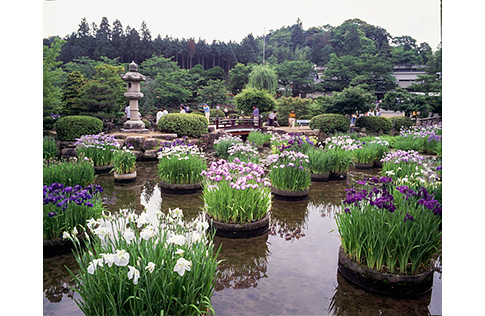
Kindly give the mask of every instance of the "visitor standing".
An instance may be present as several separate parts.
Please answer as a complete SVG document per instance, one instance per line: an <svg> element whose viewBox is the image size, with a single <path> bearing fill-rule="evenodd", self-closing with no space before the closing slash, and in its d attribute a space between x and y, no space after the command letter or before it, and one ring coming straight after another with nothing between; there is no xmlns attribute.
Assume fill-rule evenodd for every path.
<svg viewBox="0 0 485 316"><path fill-rule="evenodd" d="M128 120L129 120L131 116L130 105L127 105L125 108L125 112L127 119Z"/></svg>
<svg viewBox="0 0 485 316"><path fill-rule="evenodd" d="M277 111L274 111L268 115L268 119L269 123L270 126L274 126L274 123L276 119L277 113Z"/></svg>
<svg viewBox="0 0 485 316"><path fill-rule="evenodd" d="M180 113L186 113L186 110L185 109L181 104L180 109Z"/></svg>
<svg viewBox="0 0 485 316"><path fill-rule="evenodd" d="M295 128L296 119L296 115L294 110L292 110L289 114L288 122L291 129Z"/></svg>
<svg viewBox="0 0 485 316"><path fill-rule="evenodd" d="M204 103L204 107L203 108L205 116L209 123L210 113L210 109L208 105L206 104L208 103Z"/></svg>
<svg viewBox="0 0 485 316"><path fill-rule="evenodd" d="M162 115L164 115L168 114L168 110L167 112L166 108L163 108Z"/></svg>
<svg viewBox="0 0 485 316"><path fill-rule="evenodd" d="M226 106L223 111L224 111L226 118L228 114L228 107Z"/></svg>
<svg viewBox="0 0 485 316"><path fill-rule="evenodd" d="M259 123L259 108L258 108L255 106L253 106L253 111L252 116L254 123Z"/></svg>
<svg viewBox="0 0 485 316"><path fill-rule="evenodd" d="M160 119L163 115L163 113L160 109L156 114L156 123L157 125Z"/></svg>

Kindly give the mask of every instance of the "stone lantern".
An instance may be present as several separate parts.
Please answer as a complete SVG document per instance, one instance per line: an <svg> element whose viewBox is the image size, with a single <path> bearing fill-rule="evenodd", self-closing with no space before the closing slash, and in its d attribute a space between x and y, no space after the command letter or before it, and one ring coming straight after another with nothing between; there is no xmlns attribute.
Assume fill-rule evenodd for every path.
<svg viewBox="0 0 485 316"><path fill-rule="evenodd" d="M146 80L146 77L138 72L138 65L133 61L129 65L129 71L120 78L127 82L127 91L123 95L129 99L130 113L130 119L125 122L123 127L120 131L125 132L148 133L148 129L145 128L144 122L140 120L138 105L138 100L143 97L143 93L140 92L140 82Z"/></svg>

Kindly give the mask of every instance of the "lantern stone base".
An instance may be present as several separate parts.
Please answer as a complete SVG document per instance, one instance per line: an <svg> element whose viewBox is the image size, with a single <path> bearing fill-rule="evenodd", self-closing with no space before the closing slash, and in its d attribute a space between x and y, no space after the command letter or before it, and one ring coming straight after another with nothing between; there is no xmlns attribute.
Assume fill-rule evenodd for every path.
<svg viewBox="0 0 485 316"><path fill-rule="evenodd" d="M137 121L132 121L130 120L125 122L123 128L120 130L123 132L142 133L147 133L150 131L149 130L145 128L145 123L142 121L141 120Z"/></svg>

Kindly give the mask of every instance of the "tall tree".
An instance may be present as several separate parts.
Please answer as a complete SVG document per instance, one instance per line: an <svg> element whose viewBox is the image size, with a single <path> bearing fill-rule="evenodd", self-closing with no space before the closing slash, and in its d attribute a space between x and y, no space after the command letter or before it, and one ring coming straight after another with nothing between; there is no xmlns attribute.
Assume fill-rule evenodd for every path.
<svg viewBox="0 0 485 316"><path fill-rule="evenodd" d="M97 30L95 38L96 38L96 46L94 52L94 58L99 59L103 56L107 57L112 58L116 57L116 54L113 49L112 38L112 33L111 28L106 17L103 17L100 24L99 28Z"/></svg>
<svg viewBox="0 0 485 316"><path fill-rule="evenodd" d="M293 96L298 96L299 94L311 92L314 86L314 81L316 73L314 67L312 63L308 61L286 61L283 63L275 66L275 71L278 77L278 82L281 86L286 87L291 89Z"/></svg>
<svg viewBox="0 0 485 316"><path fill-rule="evenodd" d="M68 73L62 87L62 97L63 105L61 111L62 114L71 115L78 115L79 111L80 93L83 85L87 83L86 79L80 71L75 71Z"/></svg>
<svg viewBox="0 0 485 316"><path fill-rule="evenodd" d="M230 89L235 96L242 91L245 87L249 80L249 75L253 68L253 64L245 65L241 63L237 63L229 72L229 76L230 80L229 83Z"/></svg>
<svg viewBox="0 0 485 316"><path fill-rule="evenodd" d="M46 46L43 46L43 116L47 117L54 113L59 113L61 106L61 87L64 74L63 70L59 67L61 63L58 59L64 41L56 38L50 47Z"/></svg>
<svg viewBox="0 0 485 316"><path fill-rule="evenodd" d="M275 71L269 66L256 65L258 66L254 66L249 76L249 80L247 86L247 87L254 88L260 90L267 90L270 94L274 95L278 86L278 77Z"/></svg>

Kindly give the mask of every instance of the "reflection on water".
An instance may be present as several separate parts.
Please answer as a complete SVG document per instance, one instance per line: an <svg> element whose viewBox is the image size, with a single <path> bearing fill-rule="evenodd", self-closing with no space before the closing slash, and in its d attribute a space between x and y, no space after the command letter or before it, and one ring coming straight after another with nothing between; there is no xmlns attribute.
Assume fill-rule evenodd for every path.
<svg viewBox="0 0 485 316"><path fill-rule="evenodd" d="M328 308L329 315L341 316L360 315L431 315L428 309L431 299L431 292L417 298L411 299L400 299L371 293L360 288L349 282L339 273L337 273L337 284L335 291Z"/></svg>
<svg viewBox="0 0 485 316"><path fill-rule="evenodd" d="M334 217L347 188L351 187L358 180L378 174L378 169L363 170L351 169L346 179L323 182L312 182L308 201L286 201L274 200L270 218L270 231L262 236L245 239L232 239L215 236L214 243L217 248L222 244L218 259L223 260L218 268L220 276L216 283L212 302L216 315L379 315L431 315L441 314L441 274L436 274L432 293L418 299L409 300L392 298L368 293L349 283L337 273L338 249L340 245ZM151 162L137 162L137 181L127 184L115 184L112 174L99 175L95 182L104 187L103 197L109 210L114 213L121 209L130 209L139 212L145 209L167 211L178 207L182 209L186 220L192 220L200 213L203 205L201 192L185 195L168 194L159 189L157 173L157 161ZM83 315L72 298L80 299L78 294L72 291L73 282L64 265L76 271L76 263L72 254L53 258L44 259L44 315Z"/></svg>
<svg viewBox="0 0 485 316"><path fill-rule="evenodd" d="M218 259L223 261L218 266L219 277L216 282L215 290L220 291L226 288L240 289L252 287L256 287L260 278L267 278L267 257L269 253L268 242L268 233L257 237L244 239L234 239L215 236L214 241L215 249L221 248Z"/></svg>
<svg viewBox="0 0 485 316"><path fill-rule="evenodd" d="M306 206L309 201L295 201L291 202L278 200L273 200L273 202L270 219L270 234L278 236L288 241L292 241L297 240L305 236L304 230L308 227L306 222L308 214L308 210Z"/></svg>

